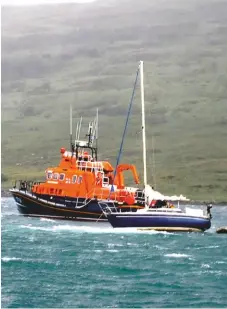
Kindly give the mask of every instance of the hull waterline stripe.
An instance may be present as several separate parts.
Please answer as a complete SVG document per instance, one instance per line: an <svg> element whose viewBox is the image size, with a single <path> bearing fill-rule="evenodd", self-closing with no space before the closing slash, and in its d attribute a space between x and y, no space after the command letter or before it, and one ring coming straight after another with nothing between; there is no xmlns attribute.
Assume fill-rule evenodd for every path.
<svg viewBox="0 0 227 309"><path fill-rule="evenodd" d="M210 220L208 217L202 216L201 217L197 216L188 215L185 213L180 214L178 213L167 213L162 212L164 213L150 213L146 215L136 215L132 213L132 215L122 215L114 214L112 215L116 218L129 218L127 219L141 218L145 219L148 218L149 220L149 217L156 218L160 217L161 218L174 218L179 219L190 218L198 220ZM111 216L110 214L109 216ZM108 217L108 214L107 215Z"/></svg>
<svg viewBox="0 0 227 309"><path fill-rule="evenodd" d="M176 227L148 227L146 228L137 228L137 230L154 230L159 231L174 232L174 231L177 232L177 231L180 232L201 232L205 231L203 229L195 228Z"/></svg>

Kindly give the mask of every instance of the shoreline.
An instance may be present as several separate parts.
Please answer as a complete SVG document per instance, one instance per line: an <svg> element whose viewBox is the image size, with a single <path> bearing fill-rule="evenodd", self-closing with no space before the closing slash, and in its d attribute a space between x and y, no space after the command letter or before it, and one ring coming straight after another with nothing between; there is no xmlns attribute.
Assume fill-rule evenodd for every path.
<svg viewBox="0 0 227 309"><path fill-rule="evenodd" d="M200 206L204 205L209 204L216 206L227 206L227 201L216 202L214 201L207 201L195 200L191 200L187 202L185 201L181 201L179 202L183 205L191 204L202 205ZM12 197L11 192L10 194L9 189L1 189L1 197L5 198L6 197Z"/></svg>

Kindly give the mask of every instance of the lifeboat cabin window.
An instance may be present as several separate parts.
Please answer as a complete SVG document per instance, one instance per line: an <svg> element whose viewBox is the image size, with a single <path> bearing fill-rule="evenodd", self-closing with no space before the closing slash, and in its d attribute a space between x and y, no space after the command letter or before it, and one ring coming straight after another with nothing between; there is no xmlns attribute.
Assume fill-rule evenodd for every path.
<svg viewBox="0 0 227 309"><path fill-rule="evenodd" d="M77 181L77 175L74 175L72 178L72 183L76 183Z"/></svg>
<svg viewBox="0 0 227 309"><path fill-rule="evenodd" d="M103 179L103 183L104 185L108 185L109 183L109 178L108 177L104 177Z"/></svg>
<svg viewBox="0 0 227 309"><path fill-rule="evenodd" d="M79 176L78 179L78 184L81 184L82 182L82 176Z"/></svg>
<svg viewBox="0 0 227 309"><path fill-rule="evenodd" d="M50 172L47 172L47 179L52 179L52 174L54 173Z"/></svg>
<svg viewBox="0 0 227 309"><path fill-rule="evenodd" d="M58 180L59 176L59 174L58 173L54 173L53 175L53 179L56 180Z"/></svg>
<svg viewBox="0 0 227 309"><path fill-rule="evenodd" d="M65 177L65 174L61 173L59 177L60 180L63 181Z"/></svg>

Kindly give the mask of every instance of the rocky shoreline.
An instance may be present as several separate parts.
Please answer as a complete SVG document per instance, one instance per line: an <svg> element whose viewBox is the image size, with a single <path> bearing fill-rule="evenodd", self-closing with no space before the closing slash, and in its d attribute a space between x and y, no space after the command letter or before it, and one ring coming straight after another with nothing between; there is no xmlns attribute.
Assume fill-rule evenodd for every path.
<svg viewBox="0 0 227 309"><path fill-rule="evenodd" d="M211 204L217 206L227 206L227 201L218 202L212 201L200 201L192 200L191 199L190 204L202 205L207 204ZM12 196L8 189L1 189L1 197L12 197ZM188 204L188 202L181 202L181 204Z"/></svg>

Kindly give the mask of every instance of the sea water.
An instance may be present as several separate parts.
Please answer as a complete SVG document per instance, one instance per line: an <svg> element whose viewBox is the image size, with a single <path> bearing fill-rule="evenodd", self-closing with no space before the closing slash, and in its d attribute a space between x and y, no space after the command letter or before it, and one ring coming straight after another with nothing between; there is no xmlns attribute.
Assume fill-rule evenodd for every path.
<svg viewBox="0 0 227 309"><path fill-rule="evenodd" d="M123 230L114 230L107 225L97 224L90 226L73 222L24 217L19 214L12 198L1 198L2 205L1 222L2 226L1 261L2 289L1 294L2 308L106 308L189 307L193 308L212 307L220 308L227 306L227 235L214 233L218 227L227 226L227 206L215 206L212 210L213 217L211 229L203 233L173 233L149 231Z"/></svg>

